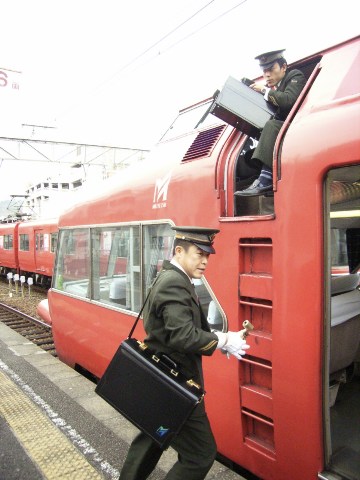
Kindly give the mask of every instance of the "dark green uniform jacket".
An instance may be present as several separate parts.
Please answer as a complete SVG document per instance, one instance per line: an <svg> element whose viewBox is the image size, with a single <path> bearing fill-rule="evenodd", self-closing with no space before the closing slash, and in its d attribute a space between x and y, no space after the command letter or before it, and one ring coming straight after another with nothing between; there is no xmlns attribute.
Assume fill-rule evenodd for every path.
<svg viewBox="0 0 360 480"><path fill-rule="evenodd" d="M306 80L301 70L296 70L287 71L280 84L277 90L271 90L268 95L268 102L278 107L274 118L267 121L263 129L257 146L253 154L252 159L260 160L264 164L271 168L273 163L273 151L276 140L283 123L300 94L306 82Z"/></svg>
<svg viewBox="0 0 360 480"><path fill-rule="evenodd" d="M202 355L211 355L217 347L218 337L210 331L209 325L199 304L194 287L185 273L165 259L161 270L153 286L147 302L144 308L144 327L147 334L144 342L154 351L168 354L182 369L186 375L203 385L203 378L201 360Z"/></svg>
<svg viewBox="0 0 360 480"><path fill-rule="evenodd" d="M275 117L278 120L284 121L298 98L306 82L305 75L299 70L295 69L290 71L286 71L285 75L281 81L280 85L277 90L271 90L268 95L268 101L278 107Z"/></svg>

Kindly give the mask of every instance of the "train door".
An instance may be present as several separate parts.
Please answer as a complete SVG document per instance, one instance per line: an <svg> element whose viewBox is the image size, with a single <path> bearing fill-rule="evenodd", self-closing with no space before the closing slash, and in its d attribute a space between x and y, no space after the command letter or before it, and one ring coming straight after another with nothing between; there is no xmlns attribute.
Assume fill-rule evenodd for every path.
<svg viewBox="0 0 360 480"><path fill-rule="evenodd" d="M37 272L45 271L44 262L44 252L49 251L49 235L44 233L43 229L34 229L35 245L35 250L34 254L35 258L35 267Z"/></svg>
<svg viewBox="0 0 360 480"><path fill-rule="evenodd" d="M325 246L324 276L325 280L324 303L324 335L323 406L325 459L326 471L318 476L323 479L336 478L355 480L360 478L360 286L360 164L331 170L328 174L325 184L325 216L324 220Z"/></svg>

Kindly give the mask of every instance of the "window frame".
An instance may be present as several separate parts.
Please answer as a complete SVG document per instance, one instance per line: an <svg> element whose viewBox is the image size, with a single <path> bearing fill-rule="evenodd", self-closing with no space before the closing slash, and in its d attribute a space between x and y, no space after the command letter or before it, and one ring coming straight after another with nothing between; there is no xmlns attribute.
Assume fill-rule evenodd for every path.
<svg viewBox="0 0 360 480"><path fill-rule="evenodd" d="M25 233L23 234L19 234L19 250L22 251L26 252L30 251L30 245L29 234Z"/></svg>

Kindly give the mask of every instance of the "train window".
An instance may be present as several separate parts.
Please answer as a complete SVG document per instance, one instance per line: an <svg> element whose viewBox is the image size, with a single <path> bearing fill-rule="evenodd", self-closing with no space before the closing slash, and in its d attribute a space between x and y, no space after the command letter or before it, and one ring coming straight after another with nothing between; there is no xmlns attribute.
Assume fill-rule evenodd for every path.
<svg viewBox="0 0 360 480"><path fill-rule="evenodd" d="M11 234L9 235L4 235L3 238L3 248L6 250L12 250L13 248L13 235Z"/></svg>
<svg viewBox="0 0 360 480"><path fill-rule="evenodd" d="M325 271L326 285L324 335L324 396L325 439L326 464L327 470L342 476L346 472L346 478L358 478L358 452L353 449L360 433L360 411L358 407L360 402L360 239L360 164L331 170L328 174L326 184L325 233Z"/></svg>
<svg viewBox="0 0 360 480"><path fill-rule="evenodd" d="M90 261L90 242L89 229L80 228L72 230L62 230L59 234L59 245L53 281L53 288L82 297L89 298L90 294L89 289Z"/></svg>
<svg viewBox="0 0 360 480"><path fill-rule="evenodd" d="M101 304L134 312L139 311L152 282L161 268L164 259L170 260L172 256L174 233L169 224L152 224L150 225L130 225L72 229L61 230L58 235L58 247L52 288L77 296L87 298ZM205 279L195 280L195 288L205 314L211 327L218 330L224 330L226 321L225 316L210 289ZM53 236L55 243L57 235Z"/></svg>
<svg viewBox="0 0 360 480"><path fill-rule="evenodd" d="M342 274L349 273L348 258L347 252L346 235L346 228L338 229L332 228L331 231L331 274Z"/></svg>
<svg viewBox="0 0 360 480"><path fill-rule="evenodd" d="M161 268L164 259L170 260L172 256L172 249L174 233L169 224L163 224L159 225L143 225L143 290L146 294L152 282Z"/></svg>
<svg viewBox="0 0 360 480"><path fill-rule="evenodd" d="M29 251L29 235L27 234L20 234L19 237L19 244L20 242L19 249L22 251Z"/></svg>
<svg viewBox="0 0 360 480"><path fill-rule="evenodd" d="M134 311L138 311L141 302L140 261L140 226L120 226L116 227L93 228L91 233L92 247L92 298L93 300Z"/></svg>
<svg viewBox="0 0 360 480"><path fill-rule="evenodd" d="M35 247L37 251L49 251L49 235L47 234L40 233L36 233L35 241L36 243L36 247Z"/></svg>
<svg viewBox="0 0 360 480"><path fill-rule="evenodd" d="M211 125L223 123L212 115L208 115L209 109L212 105L213 99L209 99L181 111L176 119L161 139L161 141L167 141L185 134L191 132L199 126L203 128Z"/></svg>
<svg viewBox="0 0 360 480"><path fill-rule="evenodd" d="M222 331L226 331L226 319L225 315L219 306L217 302L210 292L209 288L205 280L206 279L195 279L194 282L196 292L200 303L211 329Z"/></svg>
<svg viewBox="0 0 360 480"><path fill-rule="evenodd" d="M55 253L57 247L57 243L58 235L57 233L51 233L51 238L50 242L51 246L51 252L54 253Z"/></svg>
<svg viewBox="0 0 360 480"><path fill-rule="evenodd" d="M143 291L145 296L152 282L161 268L164 259L170 260L172 256L174 233L167 223L162 225L143 225ZM212 329L220 330L224 330L225 320L225 316L211 292L208 285L204 279L194 280L195 288L199 301Z"/></svg>
<svg viewBox="0 0 360 480"><path fill-rule="evenodd" d="M37 251L45 250L44 249L44 239L43 234L36 234L35 241L35 247Z"/></svg>

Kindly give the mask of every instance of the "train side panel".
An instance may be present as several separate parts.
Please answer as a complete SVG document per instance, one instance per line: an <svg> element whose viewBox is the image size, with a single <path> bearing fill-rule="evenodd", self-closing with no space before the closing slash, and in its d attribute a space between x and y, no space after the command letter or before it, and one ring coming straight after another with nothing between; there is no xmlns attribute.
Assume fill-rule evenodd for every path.
<svg viewBox="0 0 360 480"><path fill-rule="evenodd" d="M52 245L52 235L57 235L58 227L58 219L50 220L26 222L19 224L18 237L19 235L19 249L18 254L20 271L24 274L34 273L34 276L51 278L53 274L54 258L55 258L54 245Z"/></svg>
<svg viewBox="0 0 360 480"><path fill-rule="evenodd" d="M0 224L0 267L3 271L4 274L8 271L18 272L18 239L17 234L19 223L11 223L7 224Z"/></svg>

